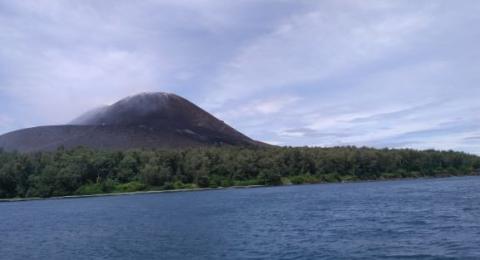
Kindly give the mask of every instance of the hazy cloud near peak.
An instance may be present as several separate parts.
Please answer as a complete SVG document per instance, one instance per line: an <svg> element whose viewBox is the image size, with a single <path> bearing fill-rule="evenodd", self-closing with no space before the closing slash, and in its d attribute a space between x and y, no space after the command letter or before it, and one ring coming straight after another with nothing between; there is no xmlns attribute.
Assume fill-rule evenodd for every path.
<svg viewBox="0 0 480 260"><path fill-rule="evenodd" d="M480 143L474 141L478 136L479 108L477 98L480 94L480 51L477 46L480 38L479 18L480 5L479 1L382 1L378 0L302 1L271 0L259 1L170 0L164 1L62 1L58 0L22 1L0 0L0 132L36 125L65 123L93 108L114 102L123 97L145 91L167 91L179 94L193 101L254 138L285 145L358 145L450 149L480 153Z"/></svg>

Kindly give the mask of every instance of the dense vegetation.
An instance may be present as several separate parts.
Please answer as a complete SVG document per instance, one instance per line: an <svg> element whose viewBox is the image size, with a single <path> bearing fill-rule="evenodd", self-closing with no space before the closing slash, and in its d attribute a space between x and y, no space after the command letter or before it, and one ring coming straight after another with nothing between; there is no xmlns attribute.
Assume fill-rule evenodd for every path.
<svg viewBox="0 0 480 260"><path fill-rule="evenodd" d="M252 185L273 185L366 180L418 177L464 175L478 173L480 166L479 157L463 153L453 152L377 149L349 147L338 147L334 148L260 148L256 149L238 148L213 148L170 150L99 151L82 148L67 151L59 148L56 152L27 154L0 152L0 198L27 197L42 197L150 190L174 189L204 187L222 187Z"/></svg>

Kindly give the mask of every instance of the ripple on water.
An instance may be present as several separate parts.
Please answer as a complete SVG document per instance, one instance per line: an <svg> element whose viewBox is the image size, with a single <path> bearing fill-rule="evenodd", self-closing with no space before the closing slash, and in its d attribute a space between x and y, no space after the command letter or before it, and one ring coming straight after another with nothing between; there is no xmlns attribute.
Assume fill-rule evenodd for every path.
<svg viewBox="0 0 480 260"><path fill-rule="evenodd" d="M0 257L7 259L241 259L443 259L480 259L480 209L479 176L437 180L417 180L327 185L312 185L244 190L232 190L95 198L72 200L58 200L0 204Z"/></svg>

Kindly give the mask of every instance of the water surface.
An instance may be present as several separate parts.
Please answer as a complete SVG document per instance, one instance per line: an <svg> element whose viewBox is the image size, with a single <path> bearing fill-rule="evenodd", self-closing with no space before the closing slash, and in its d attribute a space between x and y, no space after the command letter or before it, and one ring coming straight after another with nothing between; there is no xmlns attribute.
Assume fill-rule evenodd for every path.
<svg viewBox="0 0 480 260"><path fill-rule="evenodd" d="M456 178L341 184L315 185L160 194L4 203L0 203L0 259L317 259L321 258L328 259L448 259L463 258L480 259L480 177Z"/></svg>

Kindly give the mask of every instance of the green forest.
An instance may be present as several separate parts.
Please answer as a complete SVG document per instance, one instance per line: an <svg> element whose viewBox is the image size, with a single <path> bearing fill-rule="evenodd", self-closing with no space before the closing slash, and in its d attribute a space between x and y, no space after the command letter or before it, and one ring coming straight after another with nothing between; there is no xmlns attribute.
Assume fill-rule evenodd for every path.
<svg viewBox="0 0 480 260"><path fill-rule="evenodd" d="M17 198L99 194L104 193L197 188L210 188L255 185L280 185L335 182L405 178L456 176L478 174L480 167L480 157L459 152L430 150L422 151L403 149L380 149L351 147L313 148L270 147L256 148L217 147L174 150L151 150L103 151L80 148L71 150L59 149L53 152L48 152L25 154L0 151L0 198Z"/></svg>

